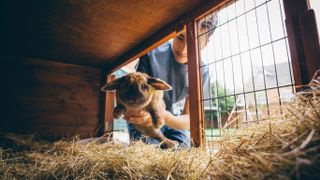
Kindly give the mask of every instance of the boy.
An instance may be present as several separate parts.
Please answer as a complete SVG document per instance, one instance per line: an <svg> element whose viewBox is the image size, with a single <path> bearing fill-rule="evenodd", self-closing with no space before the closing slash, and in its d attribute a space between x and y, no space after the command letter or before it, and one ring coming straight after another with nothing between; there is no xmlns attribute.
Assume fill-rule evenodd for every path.
<svg viewBox="0 0 320 180"><path fill-rule="evenodd" d="M151 76L159 78L165 81L172 86L173 90L164 92L164 100L166 105L166 109L163 109L161 115L165 122L165 125L161 129L164 135L168 138L179 142L179 148L190 148L190 138L187 129L190 129L189 107L188 92L189 88L188 81L187 51L186 32L182 32L173 39L172 43L167 42L140 58L137 71L146 73ZM146 138L138 131L135 128L132 124L144 123L146 121L151 121L149 113L143 111L138 114L127 116L125 115L125 119L127 120L128 124L129 135L131 140L142 140L146 143L151 144L156 144L161 143L157 140L152 138ZM201 49L205 47L210 37L213 33L217 25L217 15L211 15L210 17L205 19L200 22L199 32L202 34L207 30L208 32L200 40ZM203 83L204 87L209 86L209 74L208 69L204 68L202 69ZM177 111L176 104L184 100L184 107L182 113Z"/></svg>

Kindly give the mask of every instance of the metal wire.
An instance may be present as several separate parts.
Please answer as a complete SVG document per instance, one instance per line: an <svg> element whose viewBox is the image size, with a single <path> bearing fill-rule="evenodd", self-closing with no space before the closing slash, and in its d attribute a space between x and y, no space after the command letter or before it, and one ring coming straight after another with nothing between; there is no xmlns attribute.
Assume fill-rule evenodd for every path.
<svg viewBox="0 0 320 180"><path fill-rule="evenodd" d="M226 59L241 55L242 54L247 53L254 50L259 49L262 47L273 44L279 41L283 40L287 40L287 36L285 36L278 39L274 40L273 40L267 43L262 44L257 47L256 47L243 51L240 52L224 58L222 58L213 62L212 62L205 64L205 63L202 65L201 66L202 69L203 67L217 62L226 60Z"/></svg>
<svg viewBox="0 0 320 180"><path fill-rule="evenodd" d="M287 85L283 85L275 87L274 87L263 89L258 90L254 91L247 91L242 93L238 93L230 95L222 96L207 98L203 98L202 101L213 100L217 98L225 98L234 96L238 96L242 95L247 94L258 92L262 92L270 90L279 89L286 87L290 87L293 85L291 84L285 84Z"/></svg>
<svg viewBox="0 0 320 180"><path fill-rule="evenodd" d="M216 137L215 132L219 131L221 136L223 123L239 116L244 120L241 122L236 121L235 129L241 123L259 122L271 118L273 112L272 108L275 106L280 109L282 114L282 106L286 101L281 93L287 91L294 92L294 81L288 47L287 37L284 24L283 7L281 0L268 0L258 3L258 0L234 0L226 5L208 14L205 18L217 12L219 19L223 22L218 22L218 26L215 28L214 37L208 42L213 51L208 47L206 52L199 50L200 58L205 57L206 59L201 65L200 69L207 67L211 76L210 91L212 91L211 97L204 97L201 101L211 102L209 108L206 108L207 113L206 128L211 129L206 131L206 137ZM280 36L273 32L272 22L279 23L272 18L271 12L276 12L280 14L281 22L281 27L274 27L282 30ZM275 44L284 45L281 49L285 55L279 55L287 59L280 60L276 51ZM287 65L288 73L284 75L278 75L285 62ZM213 29L206 29L206 31L198 34L198 39L208 35ZM266 57L267 50L270 50L270 57ZM262 22L261 18L266 18L268 23ZM260 59L255 59L253 54L255 51L256 55ZM255 25L250 24L249 19L255 23ZM262 77L255 77L259 72ZM236 26L232 30L231 23ZM231 41L231 35L233 35L233 40L238 42ZM233 107L230 111L230 101ZM284 82L280 83L280 77ZM203 52L208 54L203 56ZM209 56L210 52L214 56ZM262 88L257 86L262 84ZM244 22L242 25L239 21ZM239 5L240 9L237 9ZM223 103L225 107L222 107ZM249 33L254 32L254 34Z"/></svg>

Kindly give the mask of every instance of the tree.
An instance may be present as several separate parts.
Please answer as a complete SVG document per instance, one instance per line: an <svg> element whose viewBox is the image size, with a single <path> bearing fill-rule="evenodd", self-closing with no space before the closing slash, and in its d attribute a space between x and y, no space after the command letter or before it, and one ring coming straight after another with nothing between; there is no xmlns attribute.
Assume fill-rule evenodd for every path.
<svg viewBox="0 0 320 180"><path fill-rule="evenodd" d="M226 89L218 82L214 82L212 83L211 84L211 90L212 102L212 106L218 108L221 114L228 113L230 113L232 110L234 106L235 101L234 96L227 96L232 93L231 92L231 91ZM216 113L213 114L216 116Z"/></svg>

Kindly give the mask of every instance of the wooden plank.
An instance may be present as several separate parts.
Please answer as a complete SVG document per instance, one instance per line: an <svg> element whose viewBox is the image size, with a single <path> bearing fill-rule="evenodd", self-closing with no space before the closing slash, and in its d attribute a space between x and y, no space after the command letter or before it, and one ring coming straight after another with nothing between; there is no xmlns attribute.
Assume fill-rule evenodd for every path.
<svg viewBox="0 0 320 180"><path fill-rule="evenodd" d="M319 38L316 21L315 16L315 14L313 10L308 10L299 16L300 28L302 41L303 45L303 49L305 53L306 62L306 66L308 70L308 79L311 80L315 72L319 69L320 69L320 51Z"/></svg>
<svg viewBox="0 0 320 180"><path fill-rule="evenodd" d="M82 102L86 101L91 102L98 102L99 97L102 93L100 92L101 70L94 68L88 68L88 69L97 71L97 73L85 73L87 68L82 66L62 65L64 64L49 61L32 59L31 61L28 60L24 61L25 58L19 59L14 59L10 58L5 60L5 62L1 62L2 66L1 71L1 81L6 84L4 91L7 91L15 96L26 96L30 97L55 98L75 101ZM76 67L77 70L69 70L68 66L72 67ZM33 65L38 63L42 65L39 66ZM60 66L56 66L57 63ZM45 67L51 67L49 68L43 68Z"/></svg>
<svg viewBox="0 0 320 180"><path fill-rule="evenodd" d="M297 25L295 25L294 21L290 19L286 19L285 22L287 31L289 47L289 52L290 50L292 68L294 80L296 86L300 86L304 84L308 81L304 79L301 73L303 68L304 69L305 69L304 65L301 61L302 61L303 55L302 48L300 47L301 43L298 43L299 39L296 39L295 33L295 29L297 29Z"/></svg>
<svg viewBox="0 0 320 180"><path fill-rule="evenodd" d="M313 11L308 11L308 0L294 0L296 1L288 0L283 0L286 18L286 27L288 34L289 47L291 56L292 63L292 67L295 80L295 85L298 86L308 84L315 71L315 69L319 68L319 38L317 30ZM297 89L298 92L301 89Z"/></svg>
<svg viewBox="0 0 320 180"><path fill-rule="evenodd" d="M78 112L85 113L87 112L91 114L94 113L98 113L99 104L96 102L79 102L67 99L57 98L47 98L29 97L23 96L25 97L20 97L16 98L18 103L17 104L17 109L20 113L20 111L27 112L48 111L53 112Z"/></svg>
<svg viewBox="0 0 320 180"><path fill-rule="evenodd" d="M18 132L27 133L35 133L41 137L53 139L57 139L69 137L73 137L77 136L81 138L84 138L95 137L96 131L96 127L87 126L83 126L75 127L77 126L69 127L62 126L44 125L21 125L21 127L18 131Z"/></svg>
<svg viewBox="0 0 320 180"><path fill-rule="evenodd" d="M188 68L189 90L189 98L190 104L189 102L190 111L189 109L190 115L190 124L191 138L194 146L199 147L205 145L204 138L204 126L203 107L201 99L202 97L202 93L201 89L202 85L201 80L200 64L198 56L197 32L196 20L192 20L186 25L187 35L187 40L188 48L187 46L188 54Z"/></svg>
<svg viewBox="0 0 320 180"><path fill-rule="evenodd" d="M300 29L299 24L298 15L303 12L307 10L307 4L305 0L297 0L293 1L289 0L283 0L284 7L286 19L285 21L286 23L286 27L288 36L289 48L291 57L292 67L295 83L296 86L300 86L304 84L308 83L308 80L306 76L305 77L306 72L305 59L303 49L303 45L301 39Z"/></svg>
<svg viewBox="0 0 320 180"><path fill-rule="evenodd" d="M0 119L2 124L1 129L11 131L28 131L32 132L33 127L44 126L67 127L71 128L84 127L93 129L97 129L99 118L101 118L101 111L99 103L102 92L100 92L101 70L97 68L86 68L85 66L71 65L42 60L15 57L11 57L1 62L1 80L6 85L2 90L0 105L1 107ZM63 137L64 132L57 130L57 132L49 131L40 128L36 130L41 133L49 136L54 134ZM76 135L68 132L71 136Z"/></svg>
<svg viewBox="0 0 320 180"><path fill-rule="evenodd" d="M65 74L78 74L91 75L89 74L95 75L99 75L101 72L101 68L97 68L89 66L79 65L60 62L47 60L43 59L27 57L15 56L0 56L1 59L4 64L8 65L10 64L16 66L18 63L21 67L22 66L26 67L25 70L34 69L40 69L46 71L52 71Z"/></svg>
<svg viewBox="0 0 320 180"><path fill-rule="evenodd" d="M58 0L50 2L40 2L33 4L22 2L16 3L20 5L8 5L4 12L4 19L8 22L3 25L5 31L8 31L9 37L4 38L4 44L8 50L8 53L18 51L16 54L28 54L33 57L47 57L54 60L84 64L89 64L97 66L110 64L109 60L114 59L130 49L159 29L168 23L173 21L181 15L191 10L207 0L186 0L164 1L152 1L148 0L132 1L74 1ZM34 13L30 14L31 10Z"/></svg>
<svg viewBox="0 0 320 180"><path fill-rule="evenodd" d="M184 29L184 25L191 19L200 18L206 13L218 8L227 3L231 0L216 0L214 1L207 1L175 20L173 23L169 24L154 34L148 37L146 40L139 44L134 48L130 50L122 56L113 61L112 67L105 67L106 71L111 73L140 57L167 41L175 37L177 33Z"/></svg>
<svg viewBox="0 0 320 180"><path fill-rule="evenodd" d="M74 101L82 103L88 102L89 103L94 103L99 101L100 93L101 92L96 92L86 88L74 87L68 87L67 85L61 86L62 85L53 84L50 86L44 86L41 84L26 84L25 89L21 88L14 90L12 90L16 92L15 97L22 96L26 97L45 98L51 98L64 99L67 101ZM23 90L24 91L20 92L19 91L19 90Z"/></svg>
<svg viewBox="0 0 320 180"><path fill-rule="evenodd" d="M47 77L42 77L43 80L32 79L31 80L29 76L24 78L19 79L21 80L13 80L9 83L12 85L22 89L28 86L32 87L34 91L35 90L44 88L48 88L52 87L54 89L60 89L65 91L69 91L76 94L81 94L85 92L88 92L87 96L97 96L99 91L99 85L98 80L92 80L92 83L76 82L71 83L63 82L52 82L52 78L53 80L55 78ZM49 79L46 82L45 79Z"/></svg>
<svg viewBox="0 0 320 180"><path fill-rule="evenodd" d="M75 126L75 127L79 126L96 127L98 123L97 118L98 120L98 114L94 113L93 114L87 113L77 113L73 114L66 112L37 111L39 112L21 112L17 115L16 119L10 120L15 122L20 125L19 126L23 124L36 125L34 126L41 125L48 125L56 126L60 125L61 126L70 127Z"/></svg>
<svg viewBox="0 0 320 180"><path fill-rule="evenodd" d="M106 93L101 91L101 87L106 83L106 76L103 75L106 73L101 73L100 79L99 94L98 107L99 105L98 112L99 110L98 125L97 130L96 137L100 137L104 135L105 133L105 129L106 129L105 125L105 121L106 97Z"/></svg>
<svg viewBox="0 0 320 180"><path fill-rule="evenodd" d="M113 115L113 111L115 103L115 92L106 92L105 103L105 121L105 133L111 133L113 130L113 124L114 120ZM108 75L106 81L106 83L110 82L116 78L116 76L114 75ZM111 136L110 138L112 138Z"/></svg>
<svg viewBox="0 0 320 180"><path fill-rule="evenodd" d="M299 14L305 12L307 9L308 11L308 0L283 0L284 7L286 19L291 19L291 18L299 16Z"/></svg>
<svg viewBox="0 0 320 180"><path fill-rule="evenodd" d="M36 69L32 70L25 70L27 71L20 73L24 75L23 79L32 82L42 82L40 81L53 83L68 84L72 84L70 85L79 84L94 84L92 83L99 84L99 79L100 81L99 75L91 76L86 75L81 73L73 74L64 74L60 72L48 71L46 71L42 69Z"/></svg>

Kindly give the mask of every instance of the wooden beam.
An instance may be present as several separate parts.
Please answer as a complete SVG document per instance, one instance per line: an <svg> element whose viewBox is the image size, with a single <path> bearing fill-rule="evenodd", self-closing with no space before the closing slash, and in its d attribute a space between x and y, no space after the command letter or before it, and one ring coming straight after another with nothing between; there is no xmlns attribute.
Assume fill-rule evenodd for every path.
<svg viewBox="0 0 320 180"><path fill-rule="evenodd" d="M104 116L105 122L104 120L105 126L105 133L111 133L113 132L113 124L114 120L113 115L113 111L115 103L115 92L106 92L105 101L105 118ZM109 74L106 79L106 83L108 83L115 79L116 77L115 75L111 75ZM109 135L108 138L112 138L112 134Z"/></svg>
<svg viewBox="0 0 320 180"><path fill-rule="evenodd" d="M320 58L319 38L315 21L314 12L309 10L308 4L308 0L283 0L286 18L286 25L288 37L289 47L292 63L292 67L296 86L308 84L316 70L320 68L319 58Z"/></svg>
<svg viewBox="0 0 320 180"><path fill-rule="evenodd" d="M186 23L190 19L198 19L202 17L207 13L224 5L232 0L209 0L197 7L193 10L180 17L176 19L173 23L169 24L159 31L148 38L143 42L132 49L119 58L113 61L114 63L112 67L106 67L106 72L112 73L113 72L140 57L167 41L175 37L177 33L181 31Z"/></svg>
<svg viewBox="0 0 320 180"><path fill-rule="evenodd" d="M289 52L290 50L292 68L294 80L296 86L300 86L307 82L307 78L306 80L304 75L303 77L304 72L301 71L307 68L305 68L304 60L301 60L304 58L301 46L301 44L299 36L295 35L297 33L296 30L298 27L297 28L297 23L290 19L286 19L285 22L287 31L289 47Z"/></svg>
<svg viewBox="0 0 320 180"><path fill-rule="evenodd" d="M187 23L186 27L187 33L188 67L189 91L190 123L191 139L194 146L199 147L205 145L204 138L204 126L203 105L201 100L202 96L202 85L201 78L200 65L198 53L197 32L196 20L194 19Z"/></svg>
<svg viewBox="0 0 320 180"><path fill-rule="evenodd" d="M175 24L173 24L161 30L160 31L153 35L145 41L140 44L116 60L113 61L115 62L111 68L106 70L107 72L111 73L126 65L140 57L157 47L166 42L172 38L176 36L178 28L177 29Z"/></svg>
<svg viewBox="0 0 320 180"><path fill-rule="evenodd" d="M320 49L319 38L316 21L315 16L315 14L313 10L308 10L299 16L300 28L301 33L302 37L303 49L305 53L306 64L308 75L309 82L311 80L315 72L319 69L320 69Z"/></svg>

